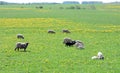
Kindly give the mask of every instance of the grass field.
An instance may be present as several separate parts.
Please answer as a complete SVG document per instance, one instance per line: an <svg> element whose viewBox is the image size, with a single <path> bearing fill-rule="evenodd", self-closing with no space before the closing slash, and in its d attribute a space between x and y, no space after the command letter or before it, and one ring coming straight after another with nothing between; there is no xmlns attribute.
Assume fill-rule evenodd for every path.
<svg viewBox="0 0 120 73"><path fill-rule="evenodd" d="M41 9L37 9L34 7L39 5L0 5L0 59L0 73L120 73L120 52L119 54L120 48L120 20L120 5L106 5L95 5L96 9L94 9L88 8L92 5L81 5L79 6L87 8L85 9L59 9L59 7L65 7L74 6L72 5L62 5L56 4L58 5L41 5L45 8ZM79 40L83 41L85 46L85 50L80 50L74 47L65 47L63 43L62 44L64 37L68 37L72 39ZM18 51L14 51L15 46L16 42L28 42L30 43L27 49L27 52L23 52L22 50ZM91 57L97 54L100 50L106 58L103 60L92 60ZM25 36L25 40L18 39L16 38L16 34L17 34L20 33L24 35ZM64 34L62 33L62 29L68 29L72 32L69 34ZM49 34L46 32L50 29L55 30L57 34Z"/></svg>

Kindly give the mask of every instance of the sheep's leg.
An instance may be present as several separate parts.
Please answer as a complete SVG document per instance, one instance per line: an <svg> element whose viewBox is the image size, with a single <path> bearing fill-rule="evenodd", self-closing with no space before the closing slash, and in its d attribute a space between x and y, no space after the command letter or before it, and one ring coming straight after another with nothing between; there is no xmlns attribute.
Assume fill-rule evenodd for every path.
<svg viewBox="0 0 120 73"><path fill-rule="evenodd" d="M18 50L19 52L19 47Z"/></svg>
<svg viewBox="0 0 120 73"><path fill-rule="evenodd" d="M16 51L16 49L19 51L19 48L17 48L13 49Z"/></svg>
<svg viewBox="0 0 120 73"><path fill-rule="evenodd" d="M66 47L69 45L65 44Z"/></svg>
<svg viewBox="0 0 120 73"><path fill-rule="evenodd" d="M26 49L24 49L24 52L26 52Z"/></svg>
<svg viewBox="0 0 120 73"><path fill-rule="evenodd" d="M17 48L13 49L16 51Z"/></svg>
<svg viewBox="0 0 120 73"><path fill-rule="evenodd" d="M17 48L17 50L20 49L16 47L14 50L16 51Z"/></svg>

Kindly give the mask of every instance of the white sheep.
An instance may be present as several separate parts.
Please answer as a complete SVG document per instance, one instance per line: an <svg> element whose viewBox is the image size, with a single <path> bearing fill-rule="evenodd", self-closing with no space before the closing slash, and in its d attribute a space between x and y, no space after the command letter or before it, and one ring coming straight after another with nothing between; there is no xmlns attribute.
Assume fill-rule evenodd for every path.
<svg viewBox="0 0 120 73"><path fill-rule="evenodd" d="M98 57L97 56L93 56L92 59L98 59Z"/></svg>
<svg viewBox="0 0 120 73"><path fill-rule="evenodd" d="M104 59L104 57L102 53L103 52L98 52L97 56L99 60L100 59Z"/></svg>
<svg viewBox="0 0 120 73"><path fill-rule="evenodd" d="M103 55L102 52L98 52L97 56L93 56L92 59L102 59L103 61L104 57Z"/></svg>
<svg viewBox="0 0 120 73"><path fill-rule="evenodd" d="M80 49L83 49L84 47L84 46L83 42L77 40L75 44L76 47Z"/></svg>

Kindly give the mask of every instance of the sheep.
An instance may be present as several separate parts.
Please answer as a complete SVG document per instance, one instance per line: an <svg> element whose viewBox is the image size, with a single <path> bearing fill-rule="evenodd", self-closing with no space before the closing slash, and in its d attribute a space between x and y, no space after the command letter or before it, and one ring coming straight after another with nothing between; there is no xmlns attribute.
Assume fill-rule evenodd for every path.
<svg viewBox="0 0 120 73"><path fill-rule="evenodd" d="M24 36L21 34L17 34L17 38L20 39L24 39Z"/></svg>
<svg viewBox="0 0 120 73"><path fill-rule="evenodd" d="M73 40L72 40L69 38L64 38L63 44L65 44L65 46L72 46L77 42Z"/></svg>
<svg viewBox="0 0 120 73"><path fill-rule="evenodd" d="M64 38L63 44L64 42L64 44L68 42L71 42L73 40L70 38Z"/></svg>
<svg viewBox="0 0 120 73"><path fill-rule="evenodd" d="M100 59L104 59L104 57L102 53L103 52L98 52L97 56L99 60Z"/></svg>
<svg viewBox="0 0 120 73"><path fill-rule="evenodd" d="M66 46L73 46L76 42L77 41L73 41L65 43Z"/></svg>
<svg viewBox="0 0 120 73"><path fill-rule="evenodd" d="M15 50L14 48L15 52L17 48L19 52L19 49L24 49L25 52L26 50L26 49L29 43L28 42L24 43L18 42L16 44Z"/></svg>
<svg viewBox="0 0 120 73"><path fill-rule="evenodd" d="M53 30L48 30L48 33L55 34L55 31Z"/></svg>
<svg viewBox="0 0 120 73"><path fill-rule="evenodd" d="M65 29L63 29L62 32L65 33L71 33L69 30Z"/></svg>
<svg viewBox="0 0 120 73"><path fill-rule="evenodd" d="M92 59L97 59L104 60L104 57L102 53L100 52L98 52L97 56L93 56Z"/></svg>
<svg viewBox="0 0 120 73"><path fill-rule="evenodd" d="M75 46L80 49L83 49L84 47L84 46L83 42L79 41L76 41Z"/></svg>

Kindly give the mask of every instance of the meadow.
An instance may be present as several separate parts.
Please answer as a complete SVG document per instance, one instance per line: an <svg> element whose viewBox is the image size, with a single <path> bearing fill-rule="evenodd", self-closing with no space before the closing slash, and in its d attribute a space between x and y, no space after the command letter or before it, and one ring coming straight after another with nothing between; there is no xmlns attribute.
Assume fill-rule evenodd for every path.
<svg viewBox="0 0 120 73"><path fill-rule="evenodd" d="M66 7L75 6L73 5L51 4L49 5L43 4L43 9L36 9L35 7L40 5L0 5L0 73L120 73L120 52L119 54L120 48L120 20L120 5L115 4L111 4L95 5L95 9L90 9L91 5L77 5L81 7L81 9L66 9ZM84 43L85 47L86 48L82 50L75 48L77 47L66 47L63 43L63 38L68 37L75 40L80 40ZM17 42L27 42L31 43L29 44L26 52L23 52L23 50L18 51L14 51L15 46ZM91 57L97 54L100 50L106 58L103 60L92 60ZM16 34L18 34L19 33L24 34L25 38L24 40L16 38ZM70 34L66 34L62 33L62 29L67 29L71 31L71 33ZM46 32L50 29L55 30L57 34L49 34ZM64 9L60 9L60 7L64 7Z"/></svg>

